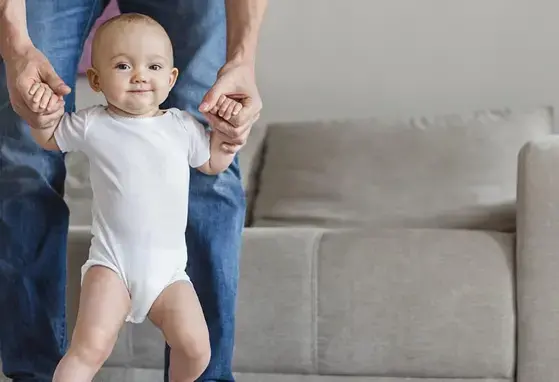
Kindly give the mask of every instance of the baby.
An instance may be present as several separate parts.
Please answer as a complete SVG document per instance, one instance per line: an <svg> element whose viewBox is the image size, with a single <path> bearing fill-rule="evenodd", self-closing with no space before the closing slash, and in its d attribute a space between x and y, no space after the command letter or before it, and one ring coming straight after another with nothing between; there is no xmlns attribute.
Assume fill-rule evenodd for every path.
<svg viewBox="0 0 559 382"><path fill-rule="evenodd" d="M45 84L37 83L29 90L29 97L43 110L41 126L32 126L31 132L36 141L46 149L65 152L82 151L89 159L93 201L92 237L88 261L82 266L82 286L78 316L70 347L55 371L54 382L72 382L91 381L111 353L120 329L125 321L139 323L147 317L161 330L171 348L170 375L172 381L180 382L193 381L205 370L210 358L209 334L196 293L185 271L187 260L185 237L188 210L189 166L213 176L229 168L238 147L228 143L217 133L207 134L203 126L191 115L175 108L161 111L160 106L168 96L179 72L173 66L173 54L171 42L164 29L150 17L136 14L125 14L110 20L101 26L94 37L91 68L87 73L91 89L103 93L109 105L92 107L73 113L64 113L62 108L53 113L48 111L63 103ZM227 97L222 97L213 112L227 119L241 111L241 104Z"/></svg>

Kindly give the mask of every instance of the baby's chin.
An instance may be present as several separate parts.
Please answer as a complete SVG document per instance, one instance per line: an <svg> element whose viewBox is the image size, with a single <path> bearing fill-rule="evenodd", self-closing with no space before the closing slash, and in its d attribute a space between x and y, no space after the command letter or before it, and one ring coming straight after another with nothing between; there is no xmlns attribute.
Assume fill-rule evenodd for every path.
<svg viewBox="0 0 559 382"><path fill-rule="evenodd" d="M148 116L156 113L159 109L159 104L149 103L151 104L141 103L128 102L122 104L116 103L112 103L113 106L125 113L131 116L135 116L139 117L144 116Z"/></svg>

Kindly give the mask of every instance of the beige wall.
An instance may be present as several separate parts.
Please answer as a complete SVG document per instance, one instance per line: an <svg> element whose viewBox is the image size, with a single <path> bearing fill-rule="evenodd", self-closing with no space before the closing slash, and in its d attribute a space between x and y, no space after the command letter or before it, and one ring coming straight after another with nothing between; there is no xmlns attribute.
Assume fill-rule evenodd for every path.
<svg viewBox="0 0 559 382"><path fill-rule="evenodd" d="M458 111L489 107L520 107L544 104L559 106L559 2L549 0L269 0L269 7L261 38L258 60L258 79L265 105L263 120L285 120L356 116L402 114L406 115Z"/></svg>

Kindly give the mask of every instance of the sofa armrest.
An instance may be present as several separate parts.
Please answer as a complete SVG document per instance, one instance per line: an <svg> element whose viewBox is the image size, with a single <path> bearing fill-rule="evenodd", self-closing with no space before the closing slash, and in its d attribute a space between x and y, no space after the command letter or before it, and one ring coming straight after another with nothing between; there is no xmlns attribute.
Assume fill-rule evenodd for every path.
<svg viewBox="0 0 559 382"><path fill-rule="evenodd" d="M544 139L527 143L519 153L517 207L517 238L516 265L518 324L518 357L517 382L546 382L559 380L559 155L559 137L549 136Z"/></svg>

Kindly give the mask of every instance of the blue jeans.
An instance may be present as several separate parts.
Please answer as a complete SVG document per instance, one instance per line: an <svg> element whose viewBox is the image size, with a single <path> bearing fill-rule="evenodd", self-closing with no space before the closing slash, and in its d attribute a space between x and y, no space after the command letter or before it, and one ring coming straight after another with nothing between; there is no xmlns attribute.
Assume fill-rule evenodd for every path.
<svg viewBox="0 0 559 382"><path fill-rule="evenodd" d="M68 209L62 198L65 175L63 154L44 151L34 143L25 124L18 118L10 106L6 86L4 64L0 62L0 187L0 350L4 373L15 381L51 381L54 369L68 346L65 319L66 245L68 226ZM213 358L200 381L233 381L231 368L234 338L234 319L238 274L238 260L245 207L245 202L237 160L227 171L216 177L206 176L192 169L188 228L185 232L189 249L188 272L198 293L209 328ZM175 63L181 74L164 107L174 106L190 111L203 122L197 108L205 92L213 84L217 71L225 61L225 12L223 0L120 0L121 11L144 13L159 21L167 30L175 46ZM105 6L104 0L63 0L55 1L27 0L28 24L32 41L49 59L58 73L68 85L74 88L77 68L83 44L92 25ZM74 91L65 98L68 112L74 108Z"/></svg>

